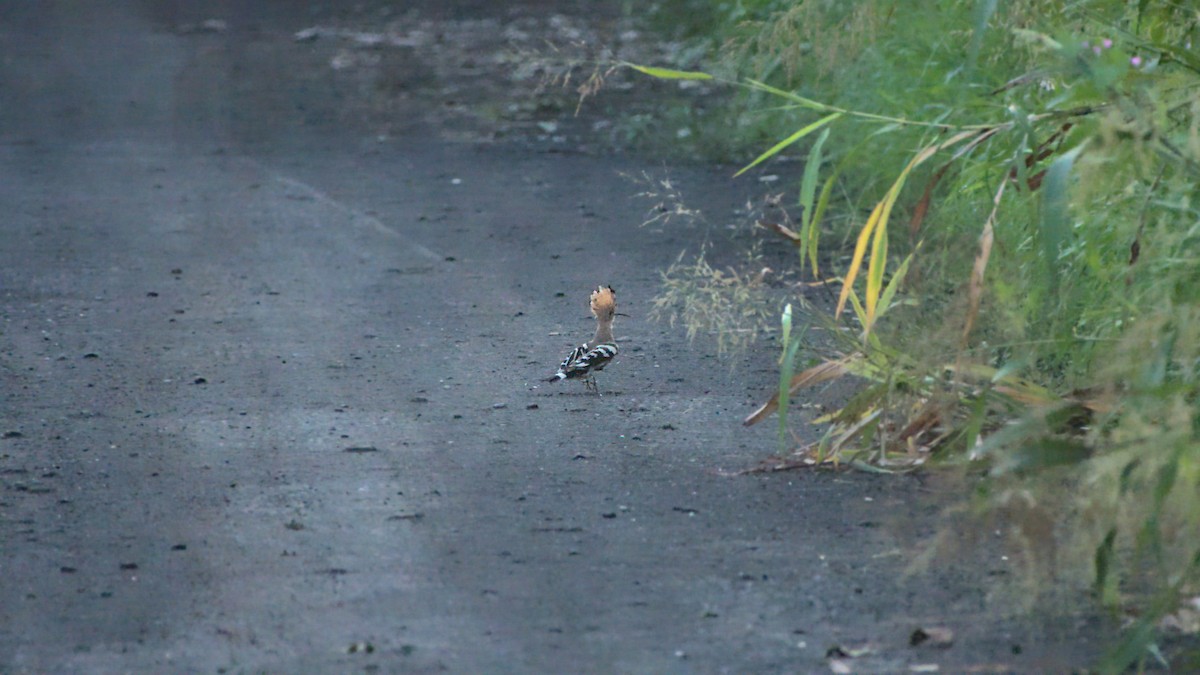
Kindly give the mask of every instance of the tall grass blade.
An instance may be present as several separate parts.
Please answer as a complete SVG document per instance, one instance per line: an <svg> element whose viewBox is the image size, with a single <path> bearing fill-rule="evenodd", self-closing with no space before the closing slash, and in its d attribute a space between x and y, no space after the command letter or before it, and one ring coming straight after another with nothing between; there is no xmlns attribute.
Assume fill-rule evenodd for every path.
<svg viewBox="0 0 1200 675"><path fill-rule="evenodd" d="M1103 657L1097 666L1097 672L1106 675L1118 675L1127 671L1129 667L1142 658L1152 644L1156 633L1155 622L1146 618L1142 618L1136 622L1132 628L1128 630L1118 644Z"/></svg>
<svg viewBox="0 0 1200 675"><path fill-rule="evenodd" d="M971 41L968 50L968 69L974 70L987 28L989 22L996 9L997 0L979 0L977 7L975 23Z"/></svg>
<svg viewBox="0 0 1200 675"><path fill-rule="evenodd" d="M800 330L800 335L793 338L784 356L784 362L781 371L779 404L780 408L780 436L781 448L785 448L787 443L786 412L789 404L790 394L790 384L794 377L794 370L796 357L803 342L803 337L807 332L807 324Z"/></svg>
<svg viewBox="0 0 1200 675"><path fill-rule="evenodd" d="M1118 602L1117 591L1117 576L1114 572L1114 546L1117 532L1115 527L1108 531L1103 541L1097 548L1094 556L1095 574L1095 590L1102 603L1107 606L1113 606Z"/></svg>
<svg viewBox="0 0 1200 675"><path fill-rule="evenodd" d="M710 80L714 79L712 75L698 71L685 71L640 65L624 61L624 65L645 74L659 79L680 80Z"/></svg>
<svg viewBox="0 0 1200 675"><path fill-rule="evenodd" d="M777 398L779 409L778 413L779 423L779 441L781 450L786 447L787 421L787 415L789 403L789 386L792 375L795 353L791 348L792 307L789 302L785 307L781 319L783 351L781 355L780 376Z"/></svg>
<svg viewBox="0 0 1200 675"><path fill-rule="evenodd" d="M843 170L862 148L866 147L869 137L861 142L841 159L825 182L817 201L808 232L807 243L809 260L812 266L814 278L819 278L818 247L821 221L830 201L833 189Z"/></svg>
<svg viewBox="0 0 1200 675"><path fill-rule="evenodd" d="M1070 233L1069 215L1069 178L1075 160L1085 146L1080 145L1055 160L1050 166L1043 186L1040 235L1043 256L1045 261L1045 280L1048 287L1054 291L1058 288L1059 282L1058 260L1060 252Z"/></svg>
<svg viewBox="0 0 1200 675"><path fill-rule="evenodd" d="M861 302L856 292L851 290L849 297L850 303L855 313L856 317L864 329L864 334L869 334L868 327L868 319L866 311Z"/></svg>
<svg viewBox="0 0 1200 675"><path fill-rule="evenodd" d="M907 274L910 264L915 254L915 252L908 255L894 274L883 291L879 303L879 308L876 320L885 313L887 312L898 289Z"/></svg>
<svg viewBox="0 0 1200 675"><path fill-rule="evenodd" d="M803 107L822 112L827 112L835 109L830 106L772 86L758 80L748 79L747 84L750 88L765 92L788 99L798 104Z"/></svg>
<svg viewBox="0 0 1200 675"><path fill-rule="evenodd" d="M878 203L858 237L850 266L845 275L843 285L835 311L835 318L841 315L866 253L867 244L872 240L872 235L878 227L886 228L891 211L907 178L913 170L940 150L956 144L966 139L979 135L979 131L972 130L959 133L940 143L927 146L918 152L901 172L883 200ZM872 310L877 303L879 287L874 288L874 296L869 281L867 303ZM886 244L881 256L872 255L872 262L879 261L878 278L881 282L886 251ZM870 322L864 324L865 331L870 335ZM876 241L887 241L877 237Z"/></svg>
<svg viewBox="0 0 1200 675"><path fill-rule="evenodd" d="M879 221L881 213L886 203L886 199L876 205L863 228L859 234L852 257L850 265L843 279L843 284L835 311L835 318L840 317L846 303L853 291L853 285L856 279L866 252L867 246L873 232ZM860 316L861 320L865 321L865 316Z"/></svg>
<svg viewBox="0 0 1200 675"><path fill-rule="evenodd" d="M885 214L876 226L872 244L871 255L869 260L865 295L867 324L864 329L870 334L876 320L879 309L879 301L883 286L883 277L887 262L888 241L887 232L887 220L888 214Z"/></svg>
<svg viewBox="0 0 1200 675"><path fill-rule="evenodd" d="M809 247L815 243L814 230L817 226L817 222L814 218L814 202L816 198L816 190L820 168L823 158L822 154L823 146L830 133L830 129L825 127L810 151L805 167L801 183L799 201L802 211L799 251L801 274L809 254ZM814 262L813 269L815 275L816 267Z"/></svg>
<svg viewBox="0 0 1200 675"><path fill-rule="evenodd" d="M753 161L735 173L733 177L738 177L747 171L780 152L797 141L818 129L842 116L842 113L833 113L802 128L778 143L760 155Z"/></svg>

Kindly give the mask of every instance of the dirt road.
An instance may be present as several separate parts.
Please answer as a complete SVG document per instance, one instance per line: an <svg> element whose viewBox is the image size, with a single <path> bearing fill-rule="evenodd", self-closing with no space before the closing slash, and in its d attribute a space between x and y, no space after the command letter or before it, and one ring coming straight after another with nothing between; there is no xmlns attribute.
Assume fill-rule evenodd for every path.
<svg viewBox="0 0 1200 675"><path fill-rule="evenodd" d="M574 142L520 131L582 128L569 109L526 120L510 134L461 121L481 103L451 103L422 42L362 51L342 37L295 40L296 31L348 22L304 3L216 3L197 16L189 3L58 4L17 2L0 8L1 85L6 102L0 114L0 655L0 672L826 672L836 660L859 672L895 672L938 663L943 671L1034 672L1085 664L1105 634L1088 618L1006 619L989 601L992 581L1013 571L999 555L907 580L901 574L945 495L915 479L839 473L798 473L730 478L716 472L751 465L774 448L771 425L744 431L737 422L761 397L771 355L760 352L729 369L706 343L646 319L660 272L697 232L640 228L643 209L625 175L665 170L654 158L579 152ZM543 382L568 346L587 337L586 294L600 282L618 290L620 358L599 377L603 398ZM531 1L501 11L479 3L430 3L404 14L430 35L507 26L562 10L567 22L588 20L571 5ZM712 214L729 214L756 191L721 167L670 166L675 182ZM360 105L363 82L329 66L344 54L384 65L396 92L383 109ZM908 646L920 626L946 626L956 633L950 649Z"/></svg>

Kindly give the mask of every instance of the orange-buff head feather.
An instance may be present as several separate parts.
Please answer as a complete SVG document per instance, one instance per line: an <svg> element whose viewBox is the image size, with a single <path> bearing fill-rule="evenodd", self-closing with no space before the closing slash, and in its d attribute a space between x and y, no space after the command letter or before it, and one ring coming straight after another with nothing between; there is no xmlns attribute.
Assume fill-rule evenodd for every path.
<svg viewBox="0 0 1200 675"><path fill-rule="evenodd" d="M592 292L590 299L590 305L592 313L598 318L610 318L615 315L615 292L611 286L599 286L596 290Z"/></svg>

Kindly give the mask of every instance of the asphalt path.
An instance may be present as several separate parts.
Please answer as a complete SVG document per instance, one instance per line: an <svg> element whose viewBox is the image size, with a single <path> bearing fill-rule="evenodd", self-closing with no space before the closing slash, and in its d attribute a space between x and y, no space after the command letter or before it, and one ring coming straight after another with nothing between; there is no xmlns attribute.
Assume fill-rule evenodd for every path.
<svg viewBox="0 0 1200 675"><path fill-rule="evenodd" d="M1004 614L993 606L992 580L1014 572L998 548L911 578L903 573L948 495L932 481L830 472L727 477L775 450L773 426L743 430L738 421L763 397L773 364L765 350L730 365L715 358L712 345L646 319L661 271L697 233L647 230L627 175L664 168L651 158L546 151L522 142L483 144L446 140L415 101L386 140L338 120L333 92L296 88L286 59L293 31L310 20L285 3L222 3L230 27L213 33L179 31L168 5L13 2L0 9L3 109L0 113L0 657L0 672L827 672L834 661L858 672L896 672L937 663L945 671L1030 672L1085 664L1104 633L1086 616L1039 620ZM568 347L588 337L587 292L602 282L618 289L620 357L599 377L601 398L574 382L543 383ZM676 182L718 214L739 207L754 189L723 168L671 167ZM951 647L909 646L915 628L941 626L955 631Z"/></svg>

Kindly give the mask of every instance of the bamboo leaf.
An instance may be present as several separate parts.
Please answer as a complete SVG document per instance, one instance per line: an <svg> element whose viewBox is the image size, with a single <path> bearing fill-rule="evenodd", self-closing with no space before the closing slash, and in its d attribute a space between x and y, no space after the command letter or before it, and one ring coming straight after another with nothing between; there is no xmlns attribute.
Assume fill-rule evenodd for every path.
<svg viewBox="0 0 1200 675"><path fill-rule="evenodd" d="M1094 588L1102 603L1107 606L1113 606L1118 602L1117 591L1117 576L1114 572L1114 546L1117 533L1116 529L1112 528L1107 533L1102 543L1097 547L1094 555L1095 577Z"/></svg>
<svg viewBox="0 0 1200 675"><path fill-rule="evenodd" d="M809 223L807 234L807 251L812 268L814 278L819 277L818 254L820 223L829 203L836 180L851 158L855 156L858 150L865 145L865 140L841 160L824 184Z"/></svg>
<svg viewBox="0 0 1200 675"><path fill-rule="evenodd" d="M835 180L838 176L839 171L835 171L826 182L818 199L813 216L809 225L807 235L807 251L814 278L819 278L818 251L820 229L819 225L830 199Z"/></svg>
<svg viewBox="0 0 1200 675"><path fill-rule="evenodd" d="M799 204L804 210L802 216L802 222L806 227L811 221L820 167L823 160L822 152L823 146L830 133L830 129L826 128L822 132L811 149L806 163L801 183L799 198Z"/></svg>
<svg viewBox="0 0 1200 675"><path fill-rule="evenodd" d="M878 222L880 214L887 200L880 202L876 205L858 237L849 267L843 279L843 284L835 311L835 319L839 317L844 309L845 303L853 291L853 284L856 279L872 233Z"/></svg>
<svg viewBox="0 0 1200 675"><path fill-rule="evenodd" d="M803 210L801 223L799 255L802 273L810 244L814 243L813 231L816 226L816 222L813 217L814 213L814 201L816 197L816 188L820 169L823 159L822 152L823 146L830 133L828 126L822 132L810 151L802 179L799 200L799 204Z"/></svg>
<svg viewBox="0 0 1200 675"><path fill-rule="evenodd" d="M849 297L850 302L858 320L863 327L865 334L867 331L867 318L866 311L858 297L857 293L851 290Z"/></svg>
<svg viewBox="0 0 1200 675"><path fill-rule="evenodd" d="M1152 47L1161 51L1165 55L1191 70L1196 72L1200 72L1200 58L1187 49L1166 43L1160 42L1150 42Z"/></svg>
<svg viewBox="0 0 1200 675"><path fill-rule="evenodd" d="M823 112L834 110L831 107L813 100L798 95L794 93L779 89L757 80L751 79L745 80L751 89L755 89L788 99L798 104L803 107Z"/></svg>
<svg viewBox="0 0 1200 675"><path fill-rule="evenodd" d="M968 68L974 69L988 23L997 6L997 0L979 0L974 29L968 51Z"/></svg>
<svg viewBox="0 0 1200 675"><path fill-rule="evenodd" d="M887 218L890 211L890 207L881 218L875 229L870 259L868 265L866 289L866 313L867 323L865 327L866 332L870 333L877 317L879 297L882 291L883 274L886 267L888 246L887 235Z"/></svg>
<svg viewBox="0 0 1200 675"><path fill-rule="evenodd" d="M1050 166L1043 186L1040 235L1045 263L1046 283L1052 290L1057 289L1059 280L1058 269L1058 260L1063 244L1067 241L1070 232L1069 217L1069 178L1075 160L1086 145L1080 145L1056 159Z"/></svg>
<svg viewBox="0 0 1200 675"><path fill-rule="evenodd" d="M994 206L984 225L979 241L979 250L974 263L968 289L969 306L961 338L962 347L965 348L980 306L983 290L984 276L994 241L994 226L1000 203L1007 181L1002 181L994 197Z"/></svg>
<svg viewBox="0 0 1200 675"><path fill-rule="evenodd" d="M783 351L780 364L780 377L777 394L779 426L779 444L782 451L786 443L786 425L790 390L789 385L794 361L789 356L794 357L794 352L790 351L791 339L792 307L790 303L785 306L781 319L782 341Z"/></svg>
<svg viewBox="0 0 1200 675"><path fill-rule="evenodd" d="M884 314L889 308L893 298L906 275L911 262L916 252L909 254L905 259L889 281L880 298L878 314L876 319Z"/></svg>
<svg viewBox="0 0 1200 675"><path fill-rule="evenodd" d="M1152 643L1157 632L1155 621L1144 618L1137 621L1132 628L1126 630L1117 645L1107 652L1097 665L1097 672L1106 675L1117 675L1127 672L1127 669L1142 657Z"/></svg>
<svg viewBox="0 0 1200 675"><path fill-rule="evenodd" d="M785 307L782 321L784 350L782 356L778 394L779 438L781 450L786 447L787 439L787 418L792 380L794 375L795 358L803 341L804 334L807 330L807 326L796 336L792 336L791 326L792 322L791 303Z"/></svg>
<svg viewBox="0 0 1200 675"><path fill-rule="evenodd" d="M683 80L713 80L712 76L706 73L698 71L685 71L640 65L628 62L622 64L644 74L660 79Z"/></svg>
<svg viewBox="0 0 1200 675"><path fill-rule="evenodd" d="M783 150L810 133L842 116L842 113L833 113L802 128L778 143L760 155L753 161L734 174L737 177Z"/></svg>
<svg viewBox="0 0 1200 675"><path fill-rule="evenodd" d="M939 151L972 137L977 136L980 132L972 130L958 133L940 144L932 144L919 151L899 175L884 198L876 206L863 229L859 235L849 268L846 273L844 283L835 312L835 318L840 316L862 263L868 242L877 227L886 227L892 209L907 178L911 171ZM872 308L879 298L870 296L870 286L868 286L868 302ZM865 323L864 327L870 334L870 323ZM880 257L880 263L886 254L886 246ZM878 269L878 273L881 279L882 269Z"/></svg>

